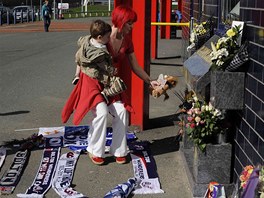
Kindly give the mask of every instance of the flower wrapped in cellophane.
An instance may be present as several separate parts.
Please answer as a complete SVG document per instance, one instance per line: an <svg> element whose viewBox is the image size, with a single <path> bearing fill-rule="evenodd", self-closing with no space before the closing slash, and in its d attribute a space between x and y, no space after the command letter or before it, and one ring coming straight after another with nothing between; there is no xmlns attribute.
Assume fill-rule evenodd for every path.
<svg viewBox="0 0 264 198"><path fill-rule="evenodd" d="M238 39L240 35L240 30L241 32L240 26L235 26L227 30L227 31L225 36L218 39L217 43L211 43L212 53L211 51L210 57L211 55L212 64L210 69L213 71L214 70L229 71L233 71L243 64L245 62L248 60L248 56L247 49L245 44L240 47L238 43Z"/></svg>

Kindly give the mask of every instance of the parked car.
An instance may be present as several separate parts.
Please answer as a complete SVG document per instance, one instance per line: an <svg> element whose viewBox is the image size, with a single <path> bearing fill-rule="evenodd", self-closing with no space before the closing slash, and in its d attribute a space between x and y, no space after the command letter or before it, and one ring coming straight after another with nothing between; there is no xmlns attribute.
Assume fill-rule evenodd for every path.
<svg viewBox="0 0 264 198"><path fill-rule="evenodd" d="M2 23L7 23L7 19L9 18L9 23L13 23L14 18L12 12L13 11L9 8L4 6L0 6L1 15Z"/></svg>
<svg viewBox="0 0 264 198"><path fill-rule="evenodd" d="M26 21L28 19L30 21L32 21L32 16L34 21L36 18L36 17L35 13L33 17L33 9L29 6L17 6L13 8L13 14L14 18L18 21L21 21L22 15L23 17L23 21Z"/></svg>

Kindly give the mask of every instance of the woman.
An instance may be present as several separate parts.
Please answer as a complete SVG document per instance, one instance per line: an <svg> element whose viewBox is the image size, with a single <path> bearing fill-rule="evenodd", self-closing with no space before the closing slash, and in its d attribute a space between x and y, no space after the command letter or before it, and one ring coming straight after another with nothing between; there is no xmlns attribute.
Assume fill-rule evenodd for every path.
<svg viewBox="0 0 264 198"><path fill-rule="evenodd" d="M93 117L88 135L88 145L87 150L91 159L94 164L100 165L104 164L106 134L108 115L109 112L113 117L112 123L113 133L112 142L110 152L116 158L116 162L120 164L126 163L127 147L126 133L128 125L128 111L132 112L132 108L128 103L125 92L124 92L119 95L109 98L109 103L107 104L101 93L103 86L98 81L87 76L81 73L80 79L65 106L62 113L62 119L64 123L67 121L71 113L75 111L73 120L74 124L79 124L87 112L91 110L93 114ZM129 35L133 27L133 23L137 21L137 15L131 8L123 6L117 6L112 13L112 24L113 22L112 31L110 37L110 42L106 45L113 58L113 65L117 68L117 72L128 67L126 60L128 57L132 71L146 83L150 84L151 80L148 74L139 66L134 53L134 49L132 41Z"/></svg>

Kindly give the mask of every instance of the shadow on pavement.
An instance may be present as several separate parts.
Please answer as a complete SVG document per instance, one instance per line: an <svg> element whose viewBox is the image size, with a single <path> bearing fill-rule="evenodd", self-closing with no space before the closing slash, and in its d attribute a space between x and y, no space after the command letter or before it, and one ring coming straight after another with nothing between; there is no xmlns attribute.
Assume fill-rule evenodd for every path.
<svg viewBox="0 0 264 198"><path fill-rule="evenodd" d="M149 125L148 129L162 128L163 127L173 126L175 121L179 121L179 120L176 114L171 114L173 115L169 115L161 117L149 119Z"/></svg>
<svg viewBox="0 0 264 198"><path fill-rule="evenodd" d="M21 114L30 113L30 111L16 111L12 112L0 113L0 116L4 116L15 115Z"/></svg>
<svg viewBox="0 0 264 198"><path fill-rule="evenodd" d="M161 139L157 140L153 140L153 141L150 146L151 147L151 151L153 155L153 156L158 155L164 154L172 152L178 151L179 149L180 142L178 140L175 131L175 136L168 137Z"/></svg>

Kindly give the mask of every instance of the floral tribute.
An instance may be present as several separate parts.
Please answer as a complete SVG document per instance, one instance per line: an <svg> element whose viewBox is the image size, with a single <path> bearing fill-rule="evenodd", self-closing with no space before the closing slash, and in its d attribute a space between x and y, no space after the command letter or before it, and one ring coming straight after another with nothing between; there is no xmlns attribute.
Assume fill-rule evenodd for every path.
<svg viewBox="0 0 264 198"><path fill-rule="evenodd" d="M194 48L198 49L211 37L210 30L211 26L211 22L209 19L209 21L201 23L202 24L195 24L191 34L190 37L190 46L187 47L187 51L188 51Z"/></svg>
<svg viewBox="0 0 264 198"><path fill-rule="evenodd" d="M259 182L258 191L260 194L260 198L264 198L264 167L263 165L260 169L259 174Z"/></svg>
<svg viewBox="0 0 264 198"><path fill-rule="evenodd" d="M206 104L206 103L199 100L198 99L196 95L194 95L196 94L192 95L192 106L187 112L187 120L185 125L187 134L191 140L193 140L194 144L198 146L200 150L204 152L208 143L213 143L212 141L214 137L222 132L224 132L225 128L224 128L222 123L224 119L224 112L221 111L215 108L211 105L211 103Z"/></svg>
<svg viewBox="0 0 264 198"><path fill-rule="evenodd" d="M252 173L254 169L255 168L251 165L249 165L245 167L244 168L239 178L241 183L240 184L240 188L244 189L245 188L248 181L250 177L250 176Z"/></svg>
<svg viewBox="0 0 264 198"><path fill-rule="evenodd" d="M248 196L253 197L260 198L264 198L264 166L260 166L260 165L255 167L251 165L246 165L248 166L245 166L239 178L240 182L240 187L242 190L242 197ZM254 179L257 185L252 185L250 186L249 182L253 182ZM253 174L253 172L257 172L255 173L257 177ZM250 188L254 187L256 189L250 189ZM249 185L249 187L246 186Z"/></svg>
<svg viewBox="0 0 264 198"><path fill-rule="evenodd" d="M215 44L211 42L212 51L210 55L211 56L212 64L210 69L213 70L220 70L225 71L226 68L233 59L234 57L238 52L239 48L238 39L241 31L240 26L236 26L232 28L231 28L226 32L226 36L222 37L218 40L216 44Z"/></svg>

